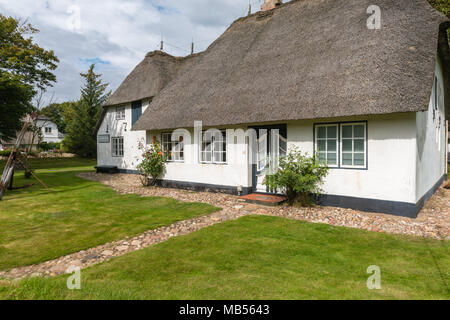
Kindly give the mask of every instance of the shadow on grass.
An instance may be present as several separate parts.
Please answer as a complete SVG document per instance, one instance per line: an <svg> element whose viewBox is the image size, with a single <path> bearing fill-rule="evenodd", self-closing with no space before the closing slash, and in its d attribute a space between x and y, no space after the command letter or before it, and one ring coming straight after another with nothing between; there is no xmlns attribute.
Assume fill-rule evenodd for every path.
<svg viewBox="0 0 450 320"><path fill-rule="evenodd" d="M8 190L6 192L3 200L5 201L30 197L33 197L44 194L56 194L69 192L95 185L95 182L89 181L75 176L78 174L89 172L88 170L78 170L80 171L54 172L37 172L36 174L40 180L46 184L51 191L50 192L46 189L33 177L26 179L22 171L15 174L13 185L15 187L20 187L31 184L35 184L32 186L24 189Z"/></svg>

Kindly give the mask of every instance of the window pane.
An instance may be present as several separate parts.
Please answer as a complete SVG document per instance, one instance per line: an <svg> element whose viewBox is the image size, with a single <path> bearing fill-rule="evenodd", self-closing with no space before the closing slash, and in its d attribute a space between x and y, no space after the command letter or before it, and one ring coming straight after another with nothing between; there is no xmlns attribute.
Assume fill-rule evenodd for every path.
<svg viewBox="0 0 450 320"><path fill-rule="evenodd" d="M328 136L327 137L328 139L333 138L331 139L337 138L337 126L331 126L327 127L327 132Z"/></svg>
<svg viewBox="0 0 450 320"><path fill-rule="evenodd" d="M342 140L342 146L343 152L350 152L354 151L352 149L352 140L350 139L346 139L348 140Z"/></svg>
<svg viewBox="0 0 450 320"><path fill-rule="evenodd" d="M319 152L321 153L318 154L319 158L319 163L324 164L326 163L326 153Z"/></svg>
<svg viewBox="0 0 450 320"><path fill-rule="evenodd" d="M337 154L335 153L328 153L328 161L327 161L329 165L336 165L337 163Z"/></svg>
<svg viewBox="0 0 450 320"><path fill-rule="evenodd" d="M355 139L354 142L354 151L357 152L364 152L364 144L365 140L361 139Z"/></svg>
<svg viewBox="0 0 450 320"><path fill-rule="evenodd" d="M319 127L318 130L318 138L322 138L325 139L326 137L326 127L322 126L323 127Z"/></svg>
<svg viewBox="0 0 450 320"><path fill-rule="evenodd" d="M342 160L344 166L345 165L350 165L354 164L352 162L352 153L343 153L343 162Z"/></svg>
<svg viewBox="0 0 450 320"><path fill-rule="evenodd" d="M318 143L318 149L319 153L321 151L326 151L326 140L319 140Z"/></svg>
<svg viewBox="0 0 450 320"><path fill-rule="evenodd" d="M205 132L203 137L203 141L208 142L212 141L212 136L213 136L212 132Z"/></svg>
<svg viewBox="0 0 450 320"><path fill-rule="evenodd" d="M214 162L221 163L223 162L223 153L221 152L214 152Z"/></svg>
<svg viewBox="0 0 450 320"><path fill-rule="evenodd" d="M343 127L342 125L342 130L343 138L352 138L352 132L353 126L349 125L344 125Z"/></svg>
<svg viewBox="0 0 450 320"><path fill-rule="evenodd" d="M365 134L364 130L365 126L363 125L357 125L355 126L354 127L354 137L357 138L364 138Z"/></svg>
<svg viewBox="0 0 450 320"><path fill-rule="evenodd" d="M353 164L356 166L362 166L364 165L364 161L365 155L364 153L355 153L354 156L355 163Z"/></svg>
<svg viewBox="0 0 450 320"><path fill-rule="evenodd" d="M219 141L220 142L214 142L214 151L224 151L223 148L223 143Z"/></svg>
<svg viewBox="0 0 450 320"><path fill-rule="evenodd" d="M328 147L327 151L336 151L337 149L337 141L335 140L328 140Z"/></svg>

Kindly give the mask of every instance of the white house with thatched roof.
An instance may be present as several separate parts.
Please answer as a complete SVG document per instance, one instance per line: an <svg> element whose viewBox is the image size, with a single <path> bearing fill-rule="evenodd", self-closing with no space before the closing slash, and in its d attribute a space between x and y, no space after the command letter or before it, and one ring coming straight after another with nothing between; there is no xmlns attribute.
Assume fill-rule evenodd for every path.
<svg viewBox="0 0 450 320"><path fill-rule="evenodd" d="M426 0L295 0L285 4L272 0L266 0L262 11L237 20L204 52L186 57L174 57L159 51L149 53L124 81L106 104L96 130L98 138L98 167L117 167L120 172L135 172L141 157L137 141L150 145L158 139L170 158L160 184L164 186L234 193L271 193L262 183L267 165L294 145L311 154L317 153L321 161L330 167L320 200L321 204L414 217L446 177L446 124L450 108L450 57L447 30L450 26L449 20L430 6ZM381 10L379 28L369 24L374 4Z"/></svg>

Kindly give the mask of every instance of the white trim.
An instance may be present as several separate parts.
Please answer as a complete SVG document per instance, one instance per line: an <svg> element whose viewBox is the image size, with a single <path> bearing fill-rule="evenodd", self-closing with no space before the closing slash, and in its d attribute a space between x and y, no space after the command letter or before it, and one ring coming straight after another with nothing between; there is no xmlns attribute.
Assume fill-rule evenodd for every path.
<svg viewBox="0 0 450 320"><path fill-rule="evenodd" d="M172 144L172 150L169 152L176 153L180 153L180 158L179 160L171 159L167 159L167 162L179 163L183 163L185 162L184 145L184 141L172 141L172 133L161 133L161 147L164 154L166 152L165 148L165 144ZM174 151L174 148L181 144L183 145L182 150L178 151ZM165 136L169 136L169 138L168 142L164 142L164 138ZM183 153L183 155L181 158L181 153Z"/></svg>
<svg viewBox="0 0 450 320"><path fill-rule="evenodd" d="M111 156L117 158L123 158L124 156L124 137L122 136L118 137L112 137L111 140ZM121 153L120 151L120 145L122 148ZM122 143L120 143L120 140L122 140ZM115 147L117 147L117 150L115 150Z"/></svg>
<svg viewBox="0 0 450 320"><path fill-rule="evenodd" d="M124 106L117 106L115 112L115 119L118 120L125 120L126 118L126 107Z"/></svg>
<svg viewBox="0 0 450 320"><path fill-rule="evenodd" d="M316 130L315 135L315 139L316 151L317 155L320 153L325 153L326 157L326 162L329 162L328 161L328 153L333 153L333 151L335 151L336 157L336 164L334 165L330 165L327 163L328 168L338 168L339 166L339 151L338 147L340 138L339 135L339 124L335 123L337 124L318 124L315 126ZM336 127L336 138L328 138L328 127ZM328 149L328 140L335 140L336 142L336 149L329 152ZM322 126L327 128L326 133L326 138L319 138L319 130ZM324 152L319 152L319 141L326 141L326 151Z"/></svg>
<svg viewBox="0 0 450 320"><path fill-rule="evenodd" d="M340 168L352 168L357 169L366 168L367 162L367 123L365 122L354 122L349 123L341 123L340 128L340 137L339 141L340 145ZM343 154L352 154L352 163L354 163L354 154L363 154L364 158L364 165L343 165ZM354 127L361 125L364 127L364 133L363 137L359 137L355 138L354 135ZM343 152L343 140L352 140L352 152ZM347 126L352 126L352 138L343 138L343 128ZM363 140L364 146L364 150L361 152L355 152L355 140Z"/></svg>
<svg viewBox="0 0 450 320"><path fill-rule="evenodd" d="M213 134L212 139L211 143L210 141L211 150L209 151L203 151L203 143L206 143L204 137L205 133L209 132L212 133L212 131L210 130L205 130L202 132L200 132L201 136L201 139L199 139L199 163L203 164L207 164L226 165L228 162L228 151L226 129L218 130L217 128L217 131L221 133L222 139L221 141L215 141L214 136ZM225 161L215 161L215 156L214 158L215 153L222 153L222 157L224 155L226 159ZM225 148L225 150L217 151L215 151L215 145L216 143L220 143L224 144ZM210 152L211 156L211 161L204 161L202 160L202 156L203 152L205 155Z"/></svg>

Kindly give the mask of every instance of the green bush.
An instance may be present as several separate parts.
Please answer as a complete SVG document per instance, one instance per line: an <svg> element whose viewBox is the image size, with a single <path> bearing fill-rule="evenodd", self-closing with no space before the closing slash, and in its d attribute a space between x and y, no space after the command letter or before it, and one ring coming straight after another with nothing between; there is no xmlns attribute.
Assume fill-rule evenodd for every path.
<svg viewBox="0 0 450 320"><path fill-rule="evenodd" d="M142 177L141 181L145 187L149 185L154 186L156 183L158 178L162 176L165 170L166 157L162 151L160 144L156 142L149 148L144 147L142 143L139 144L139 149L144 151L142 156L143 158L142 162L137 166L138 171L141 173Z"/></svg>
<svg viewBox="0 0 450 320"><path fill-rule="evenodd" d="M266 173L266 177L263 183L273 190L279 190L285 193L288 198L288 202L292 205L296 203L302 206L312 206L312 201L311 194L320 194L324 179L328 173L328 167L320 165L315 155L311 157L306 154L304 154L296 148L292 148L287 155L279 160L279 164L270 169Z"/></svg>
<svg viewBox="0 0 450 320"><path fill-rule="evenodd" d="M0 151L0 157L9 157L11 153L11 150L9 149L5 150Z"/></svg>
<svg viewBox="0 0 450 320"><path fill-rule="evenodd" d="M61 147L61 143L53 143L41 142L40 144L39 142L38 148L43 151L56 150L60 150Z"/></svg>

